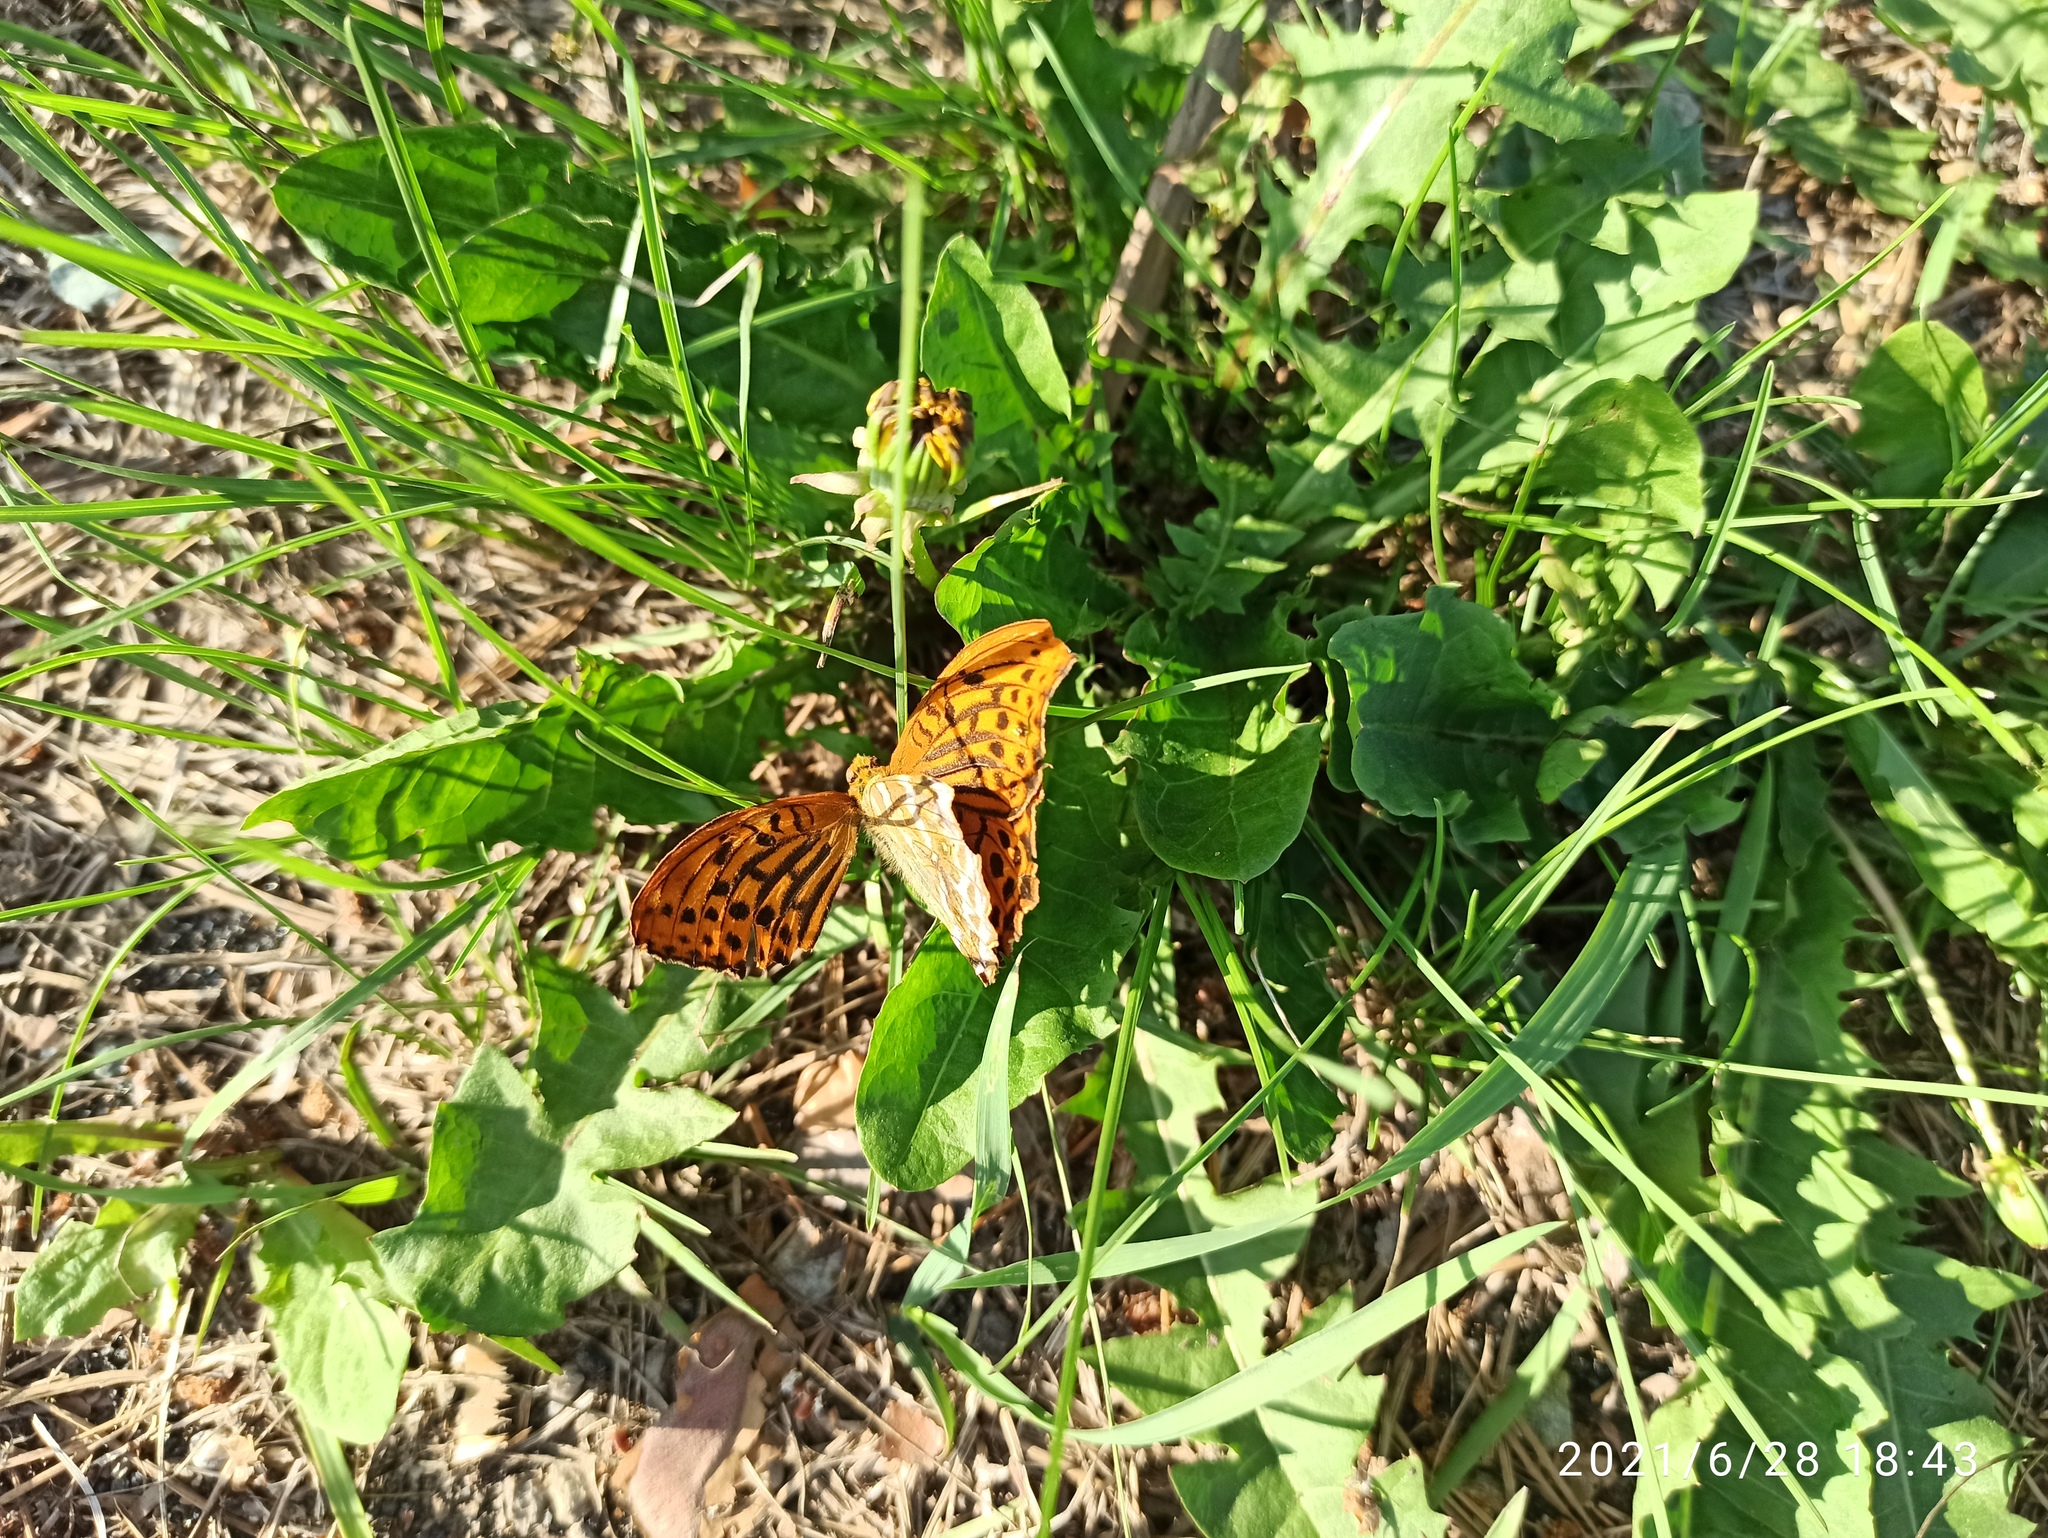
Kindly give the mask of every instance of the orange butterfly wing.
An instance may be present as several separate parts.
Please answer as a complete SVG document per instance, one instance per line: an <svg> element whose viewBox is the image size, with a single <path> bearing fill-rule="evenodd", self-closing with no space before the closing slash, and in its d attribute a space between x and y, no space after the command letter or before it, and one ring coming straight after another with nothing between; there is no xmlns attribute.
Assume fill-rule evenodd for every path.
<svg viewBox="0 0 2048 1538"><path fill-rule="evenodd" d="M891 773L923 775L950 784L955 790L953 809L963 835L981 861L1002 956L1014 948L1025 916L1039 900L1036 872L1036 809L1041 797L1046 715L1051 696L1074 663L1073 655L1044 620L1024 620L991 631L958 653L911 715L890 763Z"/></svg>
<svg viewBox="0 0 2048 1538"><path fill-rule="evenodd" d="M859 803L843 792L790 797L729 812L691 831L659 863L632 904L632 930L635 940L664 959L739 975L773 971L814 947L833 897L855 852L860 824Z"/></svg>

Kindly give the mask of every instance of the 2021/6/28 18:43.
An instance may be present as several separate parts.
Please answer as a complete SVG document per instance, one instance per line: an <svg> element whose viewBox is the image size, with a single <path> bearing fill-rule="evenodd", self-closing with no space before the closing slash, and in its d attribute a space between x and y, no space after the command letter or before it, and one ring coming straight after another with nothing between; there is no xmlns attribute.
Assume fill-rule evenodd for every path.
<svg viewBox="0 0 2048 1538"><path fill-rule="evenodd" d="M1706 1476L1718 1478L1749 1478L1758 1452L1766 1456L1755 1470L1761 1477L1810 1477L1820 1475L1820 1445L1812 1440L1789 1445L1776 1441L1763 1444L1726 1443L1656 1444L1649 1449L1661 1477L1693 1478L1704 1451ZM1860 1477L1867 1458L1872 1472L1881 1477L1930 1475L1944 1480L1952 1474L1968 1478L1977 1471L1975 1444L1965 1441L1950 1445L1935 1441L1922 1454L1887 1441L1868 1451L1859 1440L1850 1440L1839 1449L1841 1467ZM1559 1445L1559 1477L1642 1478L1642 1445L1632 1440L1622 1444L1565 1442ZM1744 1449L1738 1467L1734 1449Z"/></svg>

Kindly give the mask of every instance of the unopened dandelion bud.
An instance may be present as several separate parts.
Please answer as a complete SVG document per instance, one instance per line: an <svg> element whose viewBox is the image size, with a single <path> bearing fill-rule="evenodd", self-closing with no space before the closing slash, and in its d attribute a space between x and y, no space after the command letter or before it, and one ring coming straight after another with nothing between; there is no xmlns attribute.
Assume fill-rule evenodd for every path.
<svg viewBox="0 0 2048 1538"><path fill-rule="evenodd" d="M920 376L911 415L910 461L905 468L906 508L924 514L948 514L970 475L974 420L971 396L963 390L935 391L929 379ZM859 468L866 474L871 495L881 501L891 496L896 469L894 447L898 416L898 381L891 380L879 388L869 399L866 425L860 436Z"/></svg>

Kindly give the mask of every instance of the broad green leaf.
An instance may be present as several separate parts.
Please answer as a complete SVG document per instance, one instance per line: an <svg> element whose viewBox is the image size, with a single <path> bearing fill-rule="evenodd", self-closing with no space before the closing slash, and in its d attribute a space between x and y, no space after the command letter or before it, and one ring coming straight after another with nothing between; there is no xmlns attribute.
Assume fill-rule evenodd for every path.
<svg viewBox="0 0 2048 1538"><path fill-rule="evenodd" d="M1246 880L1269 868L1299 833L1322 750L1318 723L1294 720L1282 689L1263 679L1213 688L1152 705L1133 718L1114 746L1127 759L1139 828L1153 852L1171 867L1228 880ZM1198 621L1142 617L1125 636L1125 653L1146 666L1156 689L1215 673L1253 666L1306 663L1306 645L1287 631L1277 606L1255 615L1208 614Z"/></svg>
<svg viewBox="0 0 2048 1538"><path fill-rule="evenodd" d="M959 560L940 581L935 596L939 612L967 641L1022 618L1044 618L1062 639L1074 642L1098 632L1129 605L1128 596L1098 571L1077 539L1082 521L1077 497L1062 489L1045 506L1021 510Z"/></svg>
<svg viewBox="0 0 2048 1538"><path fill-rule="evenodd" d="M1218 1195L1205 1170L1195 1169L1170 1195L1143 1231L1150 1237L1103 1257L1112 1265L1139 1270L1136 1253L1148 1255L1142 1272L1202 1316L1202 1328L1137 1339L1171 1341L1176 1363L1151 1348L1119 1340L1104 1347L1112 1382L1149 1415L1212 1388L1265 1357L1265 1324L1273 1282L1295 1265L1312 1219L1313 1195L1306 1181L1289 1186L1275 1176L1228 1195ZM1214 1433L1234 1450L1231 1459L1176 1468L1174 1484L1196 1525L1214 1538L1253 1532L1299 1538L1349 1538L1356 1525L1346 1512L1342 1492L1377 1412L1382 1383L1337 1363L1335 1370L1304 1390L1252 1410ZM1119 1205L1151 1191L1200 1145L1200 1117L1223 1108L1214 1059L1171 1025L1179 994L1167 955L1160 956L1136 1038L1123 1133L1138 1177ZM1341 1289L1302 1321L1302 1339L1350 1314L1349 1291ZM1127 1381L1127 1368L1147 1381L1141 1389Z"/></svg>
<svg viewBox="0 0 2048 1538"><path fill-rule="evenodd" d="M400 135L449 258L462 311L473 323L518 321L549 313L592 279L615 271L632 211L632 197L587 168L572 166L567 142L470 125L406 129ZM426 264L381 140L366 137L332 146L287 165L273 189L279 213L319 253L352 276L408 292L431 305Z"/></svg>
<svg viewBox="0 0 2048 1538"><path fill-rule="evenodd" d="M1160 1412L1099 1430L1078 1428L1070 1433L1074 1440L1109 1446L1145 1446L1181 1439L1287 1398L1330 1375L1333 1364L1346 1363L1439 1305L1450 1301L1498 1262L1528 1246L1557 1226L1545 1223L1497 1237L1398 1286L1329 1327L1258 1360L1226 1380Z"/></svg>
<svg viewBox="0 0 2048 1538"><path fill-rule="evenodd" d="M370 1446L382 1437L392 1418L411 1343L406 1325L382 1297L386 1290L367 1226L333 1201L314 1201L266 1221L250 1259L255 1299L266 1307L269 1332L291 1397L309 1422L345 1442Z"/></svg>
<svg viewBox="0 0 2048 1538"><path fill-rule="evenodd" d="M1238 1371L1238 1363L1205 1326L1178 1323L1164 1332L1116 1337L1104 1342L1100 1357L1117 1392L1129 1398L1142 1414L1156 1413L1225 1381ZM1198 1433L1189 1440L1211 1442L1218 1440L1214 1435Z"/></svg>
<svg viewBox="0 0 2048 1538"><path fill-rule="evenodd" d="M1610 536L1603 558L1632 566L1661 608L1669 604L1691 571L1694 541L1703 530L1702 453L1696 429L1661 384L1646 378L1598 383L1575 400L1569 419L1541 463L1540 489L1573 501L1562 517L1595 523Z"/></svg>
<svg viewBox="0 0 2048 1538"><path fill-rule="evenodd" d="M116 1198L107 1200L92 1223L71 1219L45 1245L21 1277L15 1291L17 1337L81 1336L97 1326L111 1308L134 1308L167 1285L174 1285L199 1216L196 1207L168 1205L138 1208Z"/></svg>
<svg viewBox="0 0 2048 1538"><path fill-rule="evenodd" d="M412 1222L376 1235L377 1255L425 1316L491 1334L536 1334L559 1326L564 1306L608 1281L632 1258L639 1206L628 1191L597 1177L608 1171L662 1162L709 1138L731 1121L732 1112L694 1091L621 1090L614 1105L559 1130L524 1080L496 1047L482 1047L454 1096L436 1111L426 1194Z"/></svg>
<svg viewBox="0 0 2048 1538"><path fill-rule="evenodd" d="M527 1069L534 1074L542 1103L552 1121L565 1126L595 1112L612 1108L643 1040L654 1024L651 1014L621 1010L610 991L534 947L526 949L525 963L539 1008L539 1024L527 1057Z"/></svg>
<svg viewBox="0 0 2048 1538"><path fill-rule="evenodd" d="M1125 829L1127 793L1114 779L1102 750L1076 731L1055 739L1045 775L1046 798L1039 812L1040 901L1026 921L1017 966L1021 975L1010 1057L1010 1092L1015 1103L1034 1092L1045 1073L1111 1028L1117 964L1138 930L1144 858ZM902 1189L928 1189L962 1168L973 1155L976 1081L998 993L983 987L942 926L934 926L878 1016L857 1097L857 1119L863 1146L880 1176Z"/></svg>
<svg viewBox="0 0 2048 1538"><path fill-rule="evenodd" d="M1988 395L1980 366L1968 344L1940 322L1911 322L1889 336L1857 377L1852 393L1862 412L1861 425L1853 440L1860 450L1884 467L1872 485L1881 496L1923 496L1937 492L1950 471L1981 434L1988 411Z"/></svg>
<svg viewBox="0 0 2048 1538"><path fill-rule="evenodd" d="M1424 613L1356 619L1332 636L1328 651L1346 670L1351 702L1351 774L1361 793L1392 815L1459 818L1461 836L1470 841L1527 838L1522 806L1534 797L1541 754L1556 734L1556 697L1516 662L1512 629L1498 617L1442 587L1431 590Z"/></svg>
<svg viewBox="0 0 2048 1538"><path fill-rule="evenodd" d="M1141 1230L1144 1240L1165 1244L1226 1230L1237 1235L1229 1246L1190 1244L1142 1272L1198 1312L1207 1327L1222 1333L1227 1348L1241 1366L1264 1354L1262 1322L1271 1284L1293 1264L1311 1224L1314 1192L1307 1181L1288 1186L1275 1176L1238 1191L1220 1195L1204 1170L1191 1171ZM1147 1012L1168 1016L1136 1034L1123 1136L1139 1176L1130 1190L1110 1193L1116 1218L1148 1193L1203 1142L1197 1118L1224 1108L1214 1062L1196 1050L1196 1043L1169 1024L1175 1000L1170 973L1157 979ZM1124 1264L1120 1250L1111 1263Z"/></svg>
<svg viewBox="0 0 2048 1538"><path fill-rule="evenodd" d="M1380 1516L1380 1531L1392 1538L1444 1538L1449 1529L1449 1520L1431 1508L1426 1493L1427 1474L1418 1453L1411 1453L1372 1478Z"/></svg>
<svg viewBox="0 0 2048 1538"><path fill-rule="evenodd" d="M1555 265L1547 260L1518 260L1503 244L1464 261L1454 285L1448 257L1434 261L1406 260L1398 271L1392 298L1413 325L1428 330L1457 300L1461 327L1469 334L1484 326L1493 338L1548 342L1557 305L1562 297ZM1442 367L1417 368L1433 380L1442 378Z"/></svg>
<svg viewBox="0 0 2048 1538"><path fill-rule="evenodd" d="M1969 597L1972 602L1992 607L2038 604L2048 598L2048 515L2024 507L2016 510L1984 549L1970 578Z"/></svg>
<svg viewBox="0 0 2048 1538"><path fill-rule="evenodd" d="M1601 379L1661 378L1672 359L1694 336L1696 302L1725 286L1749 252L1758 206L1755 192L1706 192L1621 213L1611 241L1566 245L1557 257L1562 289L1554 343L1566 366L1541 384L1537 392L1542 399L1563 403Z"/></svg>
<svg viewBox="0 0 2048 1538"><path fill-rule="evenodd" d="M604 805L637 822L699 821L724 809L721 803L632 772L614 760L634 751L615 737L605 740L606 759L588 744L597 734L592 723L558 701L541 707L507 704L464 710L273 795L251 812L246 826L286 821L335 859L365 866L415 856L423 867L460 866L500 840L512 840L526 847L587 851L595 846L594 811ZM746 646L724 653L687 685L633 666L587 657L579 693L611 726L718 783L740 783L782 732L782 708L796 685L797 667L757 647Z"/></svg>
<svg viewBox="0 0 2048 1538"><path fill-rule="evenodd" d="M426 1195L412 1222L376 1235L377 1254L425 1317L490 1333L537 1334L559 1326L564 1306L609 1281L632 1257L638 1222L634 1200L573 1166L532 1091L497 1048L482 1047L454 1096L436 1110Z"/></svg>
<svg viewBox="0 0 2048 1538"><path fill-rule="evenodd" d="M1344 1500L1360 1450L1377 1417L1384 1379L1362 1377L1354 1368L1320 1380L1293 1398L1228 1423L1198 1440L1221 1440L1232 1448L1232 1457L1175 1464L1173 1484L1194 1522L1208 1538L1352 1538L1359 1526ZM1105 1342L1102 1355L1110 1382L1145 1413L1163 1410L1226 1381L1239 1365L1228 1349L1198 1327L1182 1325L1163 1335L1128 1336ZM1342 1289L1303 1319L1300 1338L1308 1338L1351 1314L1351 1297Z"/></svg>
<svg viewBox="0 0 2048 1538"><path fill-rule="evenodd" d="M736 1113L718 1100L691 1088L621 1088L615 1104L576 1123L567 1133L566 1156L579 1171L600 1172L641 1168L665 1163L710 1140L731 1125Z"/></svg>
<svg viewBox="0 0 2048 1538"><path fill-rule="evenodd" d="M1844 735L1854 765L1877 811L1911 859L1931 894L1954 916L2002 948L2025 949L2048 944L2048 920L2038 911L2039 897L2025 870L1986 847L1896 737L1873 718L1865 715L1845 724Z"/></svg>
<svg viewBox="0 0 2048 1538"><path fill-rule="evenodd" d="M1625 234L1609 222L1622 211L1613 205L1619 196L1658 193L1677 149L1667 146L1665 154L1625 137L1585 139L1557 146L1555 154L1527 182L1504 193L1478 193L1477 209L1500 236L1504 246L1523 264L1547 263L1556 254L1560 240L1569 235L1581 241L1612 244L1620 234L1622 251L1627 249ZM1448 262L1442 265L1447 280Z"/></svg>
<svg viewBox="0 0 2048 1538"><path fill-rule="evenodd" d="M1042 308L1025 284L994 279L984 255L969 236L959 235L947 244L940 256L925 317L921 345L922 367L938 389L967 389L974 408L974 475L968 493L1032 484L1039 480L1038 428L1071 415L1070 394Z"/></svg>

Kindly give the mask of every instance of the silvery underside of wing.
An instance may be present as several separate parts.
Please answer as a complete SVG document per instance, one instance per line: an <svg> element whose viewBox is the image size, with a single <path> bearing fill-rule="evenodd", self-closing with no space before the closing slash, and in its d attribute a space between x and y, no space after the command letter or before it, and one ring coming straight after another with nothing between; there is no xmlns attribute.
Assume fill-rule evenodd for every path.
<svg viewBox="0 0 2048 1538"><path fill-rule="evenodd" d="M953 809L953 788L940 781L914 774L876 774L859 791L864 828L881 857L903 881L916 901L949 929L957 947L987 982L999 967L998 942L980 860L964 839Z"/></svg>

